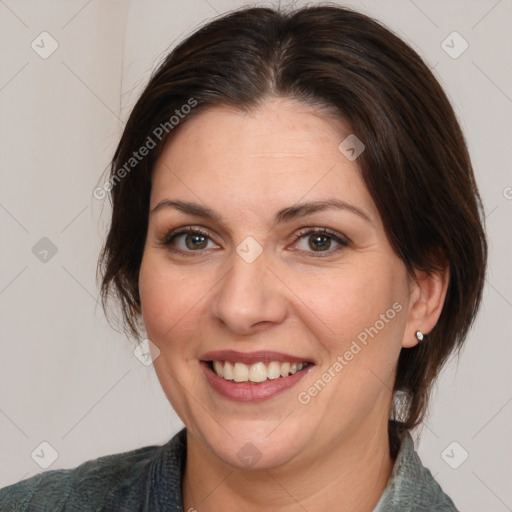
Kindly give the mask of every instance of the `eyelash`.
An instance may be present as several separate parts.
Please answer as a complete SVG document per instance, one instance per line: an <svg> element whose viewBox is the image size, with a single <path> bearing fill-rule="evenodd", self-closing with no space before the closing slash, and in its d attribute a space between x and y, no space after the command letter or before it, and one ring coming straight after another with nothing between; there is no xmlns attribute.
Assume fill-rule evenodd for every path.
<svg viewBox="0 0 512 512"><path fill-rule="evenodd" d="M294 243L308 236L315 234L327 235L332 240L339 244L339 247L333 250L323 251L299 251L302 252L306 252L315 255L312 257L319 258L329 256L345 247L349 246L349 240L338 233L328 228L304 228L294 235ZM195 257L200 256L205 249L194 251L184 251L170 247L172 243L179 235L190 234L196 234L211 239L209 233L198 227L185 227L168 233L160 243L163 246L169 248L172 252L187 256L188 257Z"/></svg>

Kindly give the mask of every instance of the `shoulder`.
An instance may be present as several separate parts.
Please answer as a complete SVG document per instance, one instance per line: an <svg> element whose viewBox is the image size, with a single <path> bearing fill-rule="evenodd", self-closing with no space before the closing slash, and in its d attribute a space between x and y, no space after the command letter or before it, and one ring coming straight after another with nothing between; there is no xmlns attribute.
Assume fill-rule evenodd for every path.
<svg viewBox="0 0 512 512"><path fill-rule="evenodd" d="M423 511L450 512L458 512L452 500L444 492L429 470L424 466L414 448L414 444L410 434L406 433L400 447L390 480L374 511L375 512L419 512Z"/></svg>
<svg viewBox="0 0 512 512"><path fill-rule="evenodd" d="M73 469L66 469L47 471L7 487L0 489L0 510L8 510L13 512L38 511L121 510L140 510L146 499L149 489L158 479L158 475L162 468L169 466L169 460L179 459L183 445L184 430L162 446L149 446L126 452L102 457L88 461ZM180 471L175 471L175 478L182 477ZM181 464L175 466L178 470Z"/></svg>

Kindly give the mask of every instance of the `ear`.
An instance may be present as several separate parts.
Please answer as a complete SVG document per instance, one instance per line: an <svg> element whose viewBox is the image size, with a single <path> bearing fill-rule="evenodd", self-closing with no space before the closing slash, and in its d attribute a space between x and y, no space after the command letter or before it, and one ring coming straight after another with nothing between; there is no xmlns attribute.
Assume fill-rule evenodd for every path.
<svg viewBox="0 0 512 512"><path fill-rule="evenodd" d="M403 348L410 348L418 344L418 340L415 332L420 331L425 335L429 333L435 326L441 314L445 301L449 280L449 269L447 266L444 270L428 273L421 271L416 271L415 276L411 278L411 288L408 318L404 333L402 344Z"/></svg>

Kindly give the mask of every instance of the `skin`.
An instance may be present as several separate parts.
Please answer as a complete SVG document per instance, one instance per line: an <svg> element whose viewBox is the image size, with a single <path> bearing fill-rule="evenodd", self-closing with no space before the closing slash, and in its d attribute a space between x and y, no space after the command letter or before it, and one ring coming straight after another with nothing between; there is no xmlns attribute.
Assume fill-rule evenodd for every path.
<svg viewBox="0 0 512 512"><path fill-rule="evenodd" d="M384 489L394 466L389 454L387 429L396 365L401 348L416 345L415 331L430 332L440 315L447 287L448 273L410 276L390 246L376 207L360 176L357 160L350 162L337 148L351 130L340 120L334 119L304 104L283 98L269 100L247 114L226 106L211 108L184 122L164 150L153 172L148 231L139 278L142 313L148 337L161 352L153 364L169 401L187 427L187 464L183 483L184 507L202 512L225 510L254 511L343 510L372 511ZM207 351L228 349L241 351L272 350L295 355L315 364L296 386L263 403L240 403L226 399L211 388L199 366L199 358ZM308 404L301 404L296 397L315 383L351 345L364 329L374 325L397 302L402 308ZM275 212L299 203L338 198L363 211L368 220L348 209L329 209L275 224ZM151 211L165 199L196 202L217 212L222 221L210 220L165 206ZM166 247L162 242L170 232L185 226L202 227L208 236L198 250L183 234ZM320 240L323 251L313 244L316 234L293 238L303 228L330 228L348 241L346 247L329 238ZM246 263L235 250L248 235L254 238L264 251L253 263ZM246 443L254 444L262 458L249 468L236 456Z"/></svg>

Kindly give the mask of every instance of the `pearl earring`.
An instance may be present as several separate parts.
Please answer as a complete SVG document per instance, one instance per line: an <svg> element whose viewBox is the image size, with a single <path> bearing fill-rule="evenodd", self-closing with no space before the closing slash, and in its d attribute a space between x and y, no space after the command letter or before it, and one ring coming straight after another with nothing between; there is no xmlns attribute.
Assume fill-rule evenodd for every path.
<svg viewBox="0 0 512 512"><path fill-rule="evenodd" d="M418 330L415 334L418 341L418 342L422 342L424 340L425 336L422 332Z"/></svg>

